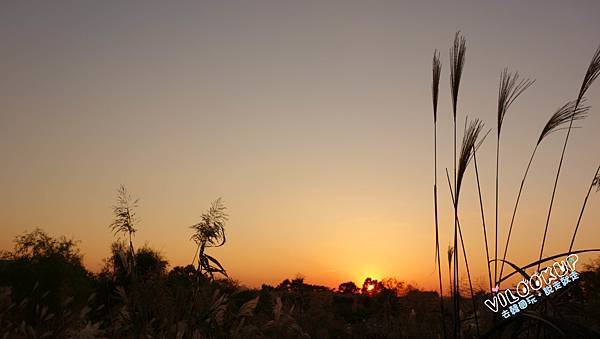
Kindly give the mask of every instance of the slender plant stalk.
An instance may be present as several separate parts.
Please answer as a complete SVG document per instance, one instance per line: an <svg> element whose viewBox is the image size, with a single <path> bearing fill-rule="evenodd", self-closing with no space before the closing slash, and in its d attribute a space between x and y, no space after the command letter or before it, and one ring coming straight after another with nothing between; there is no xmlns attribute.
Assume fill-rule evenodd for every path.
<svg viewBox="0 0 600 339"><path fill-rule="evenodd" d="M455 253L454 258L454 284L455 322L456 331L457 333L456 338L460 338L460 298L460 293L458 284L459 276L458 261L458 257ZM458 240L457 233L458 227L457 220L458 216L456 206L454 203L454 217L455 221L454 230L454 245L455 251L458 247ZM454 115L454 183L456 187L456 121L456 112Z"/></svg>
<svg viewBox="0 0 600 339"><path fill-rule="evenodd" d="M433 117L434 115L434 192L435 226L435 242L437 259L440 297L440 309L442 328L444 338L447 338L444 316L444 309L442 284L441 261L440 257L439 234L438 209L437 188L437 110L439 94L439 83L441 71L441 64L439 58L439 54L436 49L433 56L432 69L433 76L432 85Z"/></svg>
<svg viewBox="0 0 600 339"><path fill-rule="evenodd" d="M452 186L450 182L450 178L448 172L446 172L450 189L453 204L455 211L455 222L463 251L472 302L476 328L478 337L479 337L479 324L478 320L474 294L466 250L458 217L459 201L462 183L469 163L473 156L473 152L478 145L478 139L482 129L483 129L483 124L477 118L469 123L467 128L467 120L465 120L465 129L463 137L460 155L458 159L457 176L456 180L457 184L454 190L455 194L452 194ZM457 260L455 254L455 265Z"/></svg>
<svg viewBox="0 0 600 339"><path fill-rule="evenodd" d="M580 103L581 103L586 92L594 81L600 74L600 46L596 51L589 65L583 80L575 105L573 111L577 111ZM564 158L565 153L573 123L575 119L575 114L573 114L570 120L565 139L555 179L550 203L541 246L539 258L541 260L543 253L550 219L557 186ZM536 269L539 270L541 262Z"/></svg>
<svg viewBox="0 0 600 339"><path fill-rule="evenodd" d="M198 257L198 253L200 248L200 243L197 244L197 250L196 248L195 252L191 265L193 266L197 257Z"/></svg>
<svg viewBox="0 0 600 339"><path fill-rule="evenodd" d="M503 259L499 275L500 279L502 277L504 265L510 240L511 235L514 221L516 213L524 185L527 176L532 162L533 160L539 144L537 144L534 149L532 153L521 182L517 197L510 224L508 232L506 244L504 250Z"/></svg>
<svg viewBox="0 0 600 339"><path fill-rule="evenodd" d="M476 150L474 147L473 151L473 155L476 177L480 206L482 221L484 240L486 252L487 265L489 280L490 294L492 290L492 280L490 264L489 265L490 260L488 243L486 227L485 218L484 208L482 200L482 196L480 182L476 157Z"/></svg>
<svg viewBox="0 0 600 339"><path fill-rule="evenodd" d="M477 337L480 337L479 328L479 324L477 314L477 306L476 306L470 271L468 263L468 258L465 247L459 220L457 218L456 222L458 226L458 231L461 245L465 262L470 291L473 307L474 317L476 325ZM452 197L453 204L456 204L454 196L451 185L449 174L447 172L447 177L450 190Z"/></svg>
<svg viewBox="0 0 600 339"><path fill-rule="evenodd" d="M451 292L453 288L452 269L452 264L454 252L454 249L449 243L447 251L448 266L449 270L448 269L449 277L450 290Z"/></svg>
<svg viewBox="0 0 600 339"><path fill-rule="evenodd" d="M548 228L552 210L554 200L558 181L564 158L564 155L568 141L571 129L571 123L567 132L567 133L561 154L557 172L554 183L550 204L545 225L544 231L539 257L540 261L542 259ZM541 264L540 262L536 270L539 270Z"/></svg>
<svg viewBox="0 0 600 339"><path fill-rule="evenodd" d="M454 147L454 153L453 157L454 167L454 182L455 188L457 183L457 149L456 145L457 137L456 128L457 106L460 83L464 66L466 50L466 40L458 31L455 35L453 46L450 50L451 92L453 115L453 123L454 133L453 137ZM454 324L455 338L460 338L460 328L459 301L460 295L458 286L459 276L459 267L458 256L454 254L454 284L453 288L454 314ZM454 240L454 248L456 252L458 245L458 238L457 211L455 205Z"/></svg>
<svg viewBox="0 0 600 339"><path fill-rule="evenodd" d="M595 173L584 200L578 219L572 238L569 248L568 252L570 253L572 250L574 243L579 227L580 223L586 207L588 199L592 190L595 185L598 185L600 189L600 180L598 174L599 176L600 170L600 165L599 165Z"/></svg>
<svg viewBox="0 0 600 339"><path fill-rule="evenodd" d="M458 257L455 253L454 258L454 294L454 309L456 338L460 338L460 303L460 293L458 285L459 276L458 261ZM453 123L454 133L453 137L454 141L454 153L453 157L454 161L454 184L456 187L456 141L457 137L456 128L456 111L454 111L454 118ZM456 206L454 203L454 247L455 251L458 247L458 239L457 234L458 226L456 221L458 216Z"/></svg>
<svg viewBox="0 0 600 339"><path fill-rule="evenodd" d="M497 136L496 151L496 161L495 184L495 229L494 254L494 258L497 259L498 255L498 204L499 188L498 190L499 184L499 153L500 135L499 131ZM497 282L497 262L495 259L494 264L494 284L498 283Z"/></svg>
<svg viewBox="0 0 600 339"><path fill-rule="evenodd" d="M506 67L502 72L500 78L500 82L498 90L497 128L496 161L496 169L495 202L495 254L494 259L498 259L498 225L499 203L499 150L501 135L501 130L504 119L508 110L514 101L528 88L536 81L527 79L519 80L519 72L510 73ZM495 260L494 279L496 285L498 277L497 272L497 260Z"/></svg>

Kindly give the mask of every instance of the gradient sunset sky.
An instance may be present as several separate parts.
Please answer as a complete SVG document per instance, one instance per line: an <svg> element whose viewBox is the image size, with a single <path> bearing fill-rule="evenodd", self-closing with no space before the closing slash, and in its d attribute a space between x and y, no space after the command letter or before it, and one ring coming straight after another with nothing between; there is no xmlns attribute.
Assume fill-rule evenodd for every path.
<svg viewBox="0 0 600 339"><path fill-rule="evenodd" d="M442 65L439 119L439 169L442 252L449 246L453 227L449 192L443 168L452 168L448 51L457 29L467 38L467 56L459 102L459 127L466 116L480 117L493 132L478 153L489 231L492 232L494 207L495 129L498 81L501 70L507 66L537 81L510 109L503 125L500 177L500 238L503 243L520 179L541 129L555 109L575 98L588 63L600 41L599 1L418 1L271 1L108 2L104 1L1 2L0 7L0 248L11 249L14 236L39 226L51 234L79 238L86 266L98 271L114 239L108 227L117 187L123 183L140 201L141 224L134 240L137 247L146 243L164 253L172 266L190 264L195 249L189 228L218 196L223 198L228 208L227 245L209 252L222 261L232 277L251 287L303 274L308 282L335 286L344 281L393 276L424 288L435 288L434 253L431 80L431 59L434 48L442 51ZM560 179L546 249L548 254L566 250L583 199L599 160L600 86L596 83L589 92L590 116L572 133ZM545 139L532 166L515 225L509 258L521 265L537 258L564 132ZM487 274L475 179L470 167L461 194L461 222L475 276L483 282ZM592 196L575 246L583 248L600 247L600 193Z"/></svg>

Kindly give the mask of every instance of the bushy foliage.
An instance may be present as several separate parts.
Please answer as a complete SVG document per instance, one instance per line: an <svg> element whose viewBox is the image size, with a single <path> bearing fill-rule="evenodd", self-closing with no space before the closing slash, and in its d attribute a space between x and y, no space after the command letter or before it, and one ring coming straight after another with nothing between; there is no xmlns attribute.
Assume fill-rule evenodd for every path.
<svg viewBox="0 0 600 339"><path fill-rule="evenodd" d="M128 243L116 242L103 270L97 274L89 273L81 264L81 258L75 241L64 238L54 238L39 229L15 238L15 251L7 253L0 266L0 334L12 338L48 337L113 338L148 337L171 338L406 338L436 337L441 335L439 326L432 326L439 318L437 293L421 291L396 279L366 279L361 290L352 282L342 283L337 291L322 286L307 284L301 276L284 280L275 287L264 285L259 289L247 289L230 279L210 279L191 265L169 269L167 259L146 244L135 252L136 274L131 276L126 269ZM573 324L590 327L599 326L600 294L600 263L582 273L581 283L568 291L556 304L564 300L576 310L566 313ZM460 307L468 311L472 302L465 298ZM493 320L483 317L482 324L491 324Z"/></svg>

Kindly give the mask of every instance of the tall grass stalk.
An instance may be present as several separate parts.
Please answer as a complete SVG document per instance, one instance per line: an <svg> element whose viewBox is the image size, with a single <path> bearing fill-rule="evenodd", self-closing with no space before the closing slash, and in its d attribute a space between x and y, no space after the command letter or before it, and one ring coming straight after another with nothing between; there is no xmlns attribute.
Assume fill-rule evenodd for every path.
<svg viewBox="0 0 600 339"><path fill-rule="evenodd" d="M451 73L450 78L451 92L453 115L453 124L454 132L453 136L454 150L453 158L454 166L454 187L457 187L457 158L456 154L457 148L456 120L457 114L457 104L461 78L465 60L466 50L466 41L459 31L455 34L453 46L450 50L450 69ZM455 338L460 337L460 317L459 313L460 309L459 300L460 296L458 287L459 273L458 256L454 255L454 277L453 294L454 310L453 314L454 318L454 326ZM454 249L458 248L458 229L456 203L454 212L455 216L454 229Z"/></svg>
<svg viewBox="0 0 600 339"><path fill-rule="evenodd" d="M503 270L511 237L512 231L524 184L530 169L531 165L539 146L546 137L552 133L562 130L564 125L571 121L571 119L576 120L584 119L589 108L589 106L582 106L575 109L575 101L569 101L557 110L550 118L542 130L531 155L523 176L519 189L512 215L505 246L503 256L499 277L502 278Z"/></svg>
<svg viewBox="0 0 600 339"><path fill-rule="evenodd" d="M475 119L467 125L467 121L465 119L465 129L462 142L460 155L458 159L457 180L457 184L453 192L448 172L446 172L450 189L452 200L455 210L455 223L457 227L461 245L462 247L470 290L471 298L473 305L474 318L478 337L479 337L479 324L477 314L477 308L475 302L474 294L466 250L458 217L458 213L460 194L463 179L469 164L473 156L473 152L478 145L477 144L479 136L483 128L483 124L479 119Z"/></svg>
<svg viewBox="0 0 600 339"><path fill-rule="evenodd" d="M477 309L475 301L474 294L470 272L470 269L468 263L468 257L467 255L461 228L459 220L455 220L458 226L458 231L460 242L462 248L463 254L465 261L465 265L467 273L467 276L469 284L470 293L473 306L474 317L476 325L477 335L480 338L479 330L479 326L477 314ZM452 198L453 205L455 201L454 194L452 188L449 174L446 171L450 191Z"/></svg>
<svg viewBox="0 0 600 339"><path fill-rule="evenodd" d="M496 164L495 189L495 242L494 251L495 249L494 259L498 258L498 215L499 210L498 206L499 196L499 150L502 125L507 112L514 101L529 87L535 82L528 79L519 80L519 76L518 72L510 73L506 67L501 73L498 94L497 121ZM497 282L497 260L494 260L494 281Z"/></svg>
<svg viewBox="0 0 600 339"><path fill-rule="evenodd" d="M576 111L583 99L585 94L592 84L600 74L600 47L598 47L595 52L589 65L581 85L574 108L574 111ZM575 116L574 113L571 117L567 131L555 179L546 221L540 252L539 259L542 259L547 233L557 186L564 158L564 156L572 128ZM539 270L540 265L539 263L537 269Z"/></svg>
<svg viewBox="0 0 600 339"><path fill-rule="evenodd" d="M439 239L438 205L437 190L437 112L439 93L439 83L441 71L441 65L439 57L439 53L436 49L434 52L432 64L432 99L433 107L434 137L434 202L435 224L435 249L437 258L440 298L440 310L443 334L445 339L447 337L444 316L444 310L441 265Z"/></svg>

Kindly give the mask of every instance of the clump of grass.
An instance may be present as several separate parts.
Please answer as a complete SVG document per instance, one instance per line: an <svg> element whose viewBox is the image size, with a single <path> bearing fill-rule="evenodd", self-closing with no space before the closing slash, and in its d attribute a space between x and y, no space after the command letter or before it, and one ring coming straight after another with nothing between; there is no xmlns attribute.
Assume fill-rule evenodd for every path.
<svg viewBox="0 0 600 339"><path fill-rule="evenodd" d="M519 72L511 72L506 68L501 72L498 90L497 117L496 167L495 176L495 217L494 258L491 259L487 236L485 214L476 156L477 149L484 138L480 138L483 125L477 118L466 125L459 156L457 156L457 117L459 90L465 63L466 49L466 42L463 36L457 31L450 53L450 79L453 121L453 152L454 180L452 184L448 170L446 172L454 209L455 219L453 242L448 248L447 255L453 305L454 337L461 337L461 327L459 277L459 261L456 251L460 243L463 252L472 301L474 297L467 254L459 219L459 204L462 184L469 164L472 159L475 164L475 169L481 214L484 239L488 264L488 276L491 290L495 290L492 285L491 261L494 261L494 282L496 286L507 278L502 276L505 262L520 273L525 271L506 260L516 215L526 179L537 150L543 141L552 133L566 129L567 131L556 178L544 233L540 258L533 265L546 261L552 258L541 260L553 201L566 146L574 121L580 121L586 117L590 107L584 105L585 101L584 96L591 85L600 74L600 47L596 52L589 66L576 100L568 102L559 108L549 119L539 135L523 176L511 218L502 260L498 256L499 204L499 190L500 144L503 124L509 110L517 99L536 81L520 77ZM439 77L441 68L437 52L434 51L433 68L432 94L434 114L434 197L436 229L436 255L440 271L439 230L437 200L437 108L439 93ZM592 189L597 186L600 191L600 165L593 177L575 228L569 251L571 252L573 245L587 201ZM474 303L474 318L479 335L479 329L476 308ZM440 272L439 277L440 292L443 285ZM503 262L498 276L498 261ZM585 250L580 253L596 250ZM541 317L538 321L545 321Z"/></svg>

